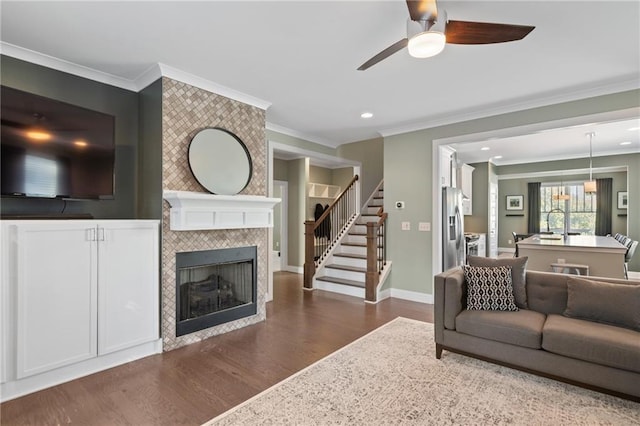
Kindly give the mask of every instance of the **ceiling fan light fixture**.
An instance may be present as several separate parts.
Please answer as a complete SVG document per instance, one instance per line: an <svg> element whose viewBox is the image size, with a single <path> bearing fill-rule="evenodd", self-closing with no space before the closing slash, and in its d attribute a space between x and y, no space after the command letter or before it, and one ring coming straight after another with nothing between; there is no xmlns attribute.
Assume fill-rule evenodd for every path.
<svg viewBox="0 0 640 426"><path fill-rule="evenodd" d="M418 34L411 38L408 42L408 51L411 56L417 58L426 58L434 56L440 53L445 48L446 38L444 33L436 31L426 31Z"/></svg>

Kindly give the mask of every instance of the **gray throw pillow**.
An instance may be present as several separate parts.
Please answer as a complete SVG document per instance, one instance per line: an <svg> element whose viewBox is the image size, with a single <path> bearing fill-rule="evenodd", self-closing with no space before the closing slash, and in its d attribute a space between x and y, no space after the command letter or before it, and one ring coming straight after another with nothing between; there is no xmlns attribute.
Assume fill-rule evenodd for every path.
<svg viewBox="0 0 640 426"><path fill-rule="evenodd" d="M486 267L463 266L464 275L467 286L467 310L473 310L518 311L514 298L510 266Z"/></svg>
<svg viewBox="0 0 640 426"><path fill-rule="evenodd" d="M522 309L528 309L526 289L526 265L529 257L507 258L501 258L497 259L477 256L468 256L468 266L475 266L491 267L498 266L511 266L513 289L516 305Z"/></svg>
<svg viewBox="0 0 640 426"><path fill-rule="evenodd" d="M620 326L640 331L640 285L628 284L616 284L574 277L570 277L567 281L568 298L564 316Z"/></svg>

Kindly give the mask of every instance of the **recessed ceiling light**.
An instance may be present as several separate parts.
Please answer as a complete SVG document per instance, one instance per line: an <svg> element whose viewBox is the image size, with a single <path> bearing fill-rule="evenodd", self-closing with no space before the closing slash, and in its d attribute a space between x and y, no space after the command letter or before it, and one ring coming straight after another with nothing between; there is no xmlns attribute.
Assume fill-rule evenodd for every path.
<svg viewBox="0 0 640 426"><path fill-rule="evenodd" d="M490 150L490 147L483 147L482 146L481 151L486 151Z"/></svg>
<svg viewBox="0 0 640 426"><path fill-rule="evenodd" d="M374 115L370 112L364 112L361 114L361 118L366 119L372 118L373 116Z"/></svg>
<svg viewBox="0 0 640 426"><path fill-rule="evenodd" d="M633 127L631 128L627 129L630 131L635 131L640 130L640 127Z"/></svg>
<svg viewBox="0 0 640 426"><path fill-rule="evenodd" d="M498 155L493 157L495 159L502 159L503 157L502 155Z"/></svg>
<svg viewBox="0 0 640 426"><path fill-rule="evenodd" d="M621 142L620 145L630 145L633 143L630 141L623 141L625 142Z"/></svg>

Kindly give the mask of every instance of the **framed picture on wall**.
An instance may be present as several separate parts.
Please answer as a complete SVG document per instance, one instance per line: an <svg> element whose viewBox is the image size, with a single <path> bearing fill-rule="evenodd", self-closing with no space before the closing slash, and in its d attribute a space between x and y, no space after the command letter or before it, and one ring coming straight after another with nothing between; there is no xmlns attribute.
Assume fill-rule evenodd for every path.
<svg viewBox="0 0 640 426"><path fill-rule="evenodd" d="M507 195L506 198L506 210L523 210L524 208L524 202L523 204L524 196L522 195Z"/></svg>
<svg viewBox="0 0 640 426"><path fill-rule="evenodd" d="M617 208L620 209L627 209L628 203L628 192L626 191L620 191L616 193L618 197L617 200Z"/></svg>

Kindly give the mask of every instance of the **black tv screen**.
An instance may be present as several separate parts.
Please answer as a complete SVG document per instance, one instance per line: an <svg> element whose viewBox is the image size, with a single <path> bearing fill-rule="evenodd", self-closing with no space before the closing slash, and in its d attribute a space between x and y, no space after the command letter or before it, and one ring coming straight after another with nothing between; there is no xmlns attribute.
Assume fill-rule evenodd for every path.
<svg viewBox="0 0 640 426"><path fill-rule="evenodd" d="M3 86L0 93L1 115L1 151L0 156L1 190L2 196L14 196L81 199L93 199L112 198L114 194L114 167L115 161L114 116Z"/></svg>

